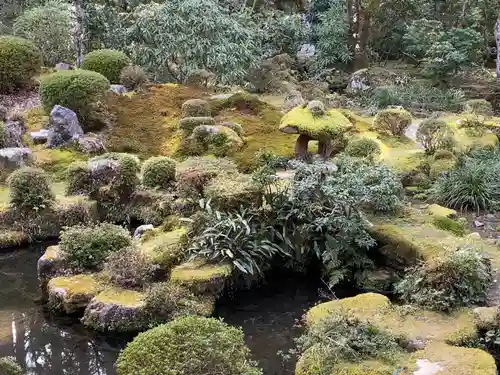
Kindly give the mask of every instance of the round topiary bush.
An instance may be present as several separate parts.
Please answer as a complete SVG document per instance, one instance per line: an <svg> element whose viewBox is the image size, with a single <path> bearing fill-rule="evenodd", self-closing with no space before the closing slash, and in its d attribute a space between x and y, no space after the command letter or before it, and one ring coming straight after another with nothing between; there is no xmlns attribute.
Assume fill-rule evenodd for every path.
<svg viewBox="0 0 500 375"><path fill-rule="evenodd" d="M190 99L182 104L182 118L191 117L210 117L210 108L208 102L202 99Z"/></svg>
<svg viewBox="0 0 500 375"><path fill-rule="evenodd" d="M40 209L49 207L55 202L55 196L51 189L47 175L43 170L29 167L23 167L13 172L9 177L7 181L9 186L10 202L14 207L22 209Z"/></svg>
<svg viewBox="0 0 500 375"><path fill-rule="evenodd" d="M59 105L71 109L80 116L86 116L99 99L109 88L109 81L102 75L98 73L85 70L71 70L69 71L60 71L42 77L40 81L39 93L42 104L46 112L49 113L55 105Z"/></svg>
<svg viewBox="0 0 500 375"><path fill-rule="evenodd" d="M412 120L411 114L407 111L403 109L398 109L392 108L380 111L375 117L373 121L373 126L374 130L386 133L396 136L400 136L404 135L405 131L409 126L411 124Z"/></svg>
<svg viewBox="0 0 500 375"><path fill-rule="evenodd" d="M65 255L71 265L75 267L89 269L101 268L109 255L131 245L131 236L124 227L108 223L101 223L96 225L84 226L80 225L69 227L61 231L59 245L61 250Z"/></svg>
<svg viewBox="0 0 500 375"><path fill-rule="evenodd" d="M119 83L122 70L132 62L129 59L126 54L120 51L108 49L99 49L91 52L85 56L82 62L81 68L84 69L100 73L104 76L113 84Z"/></svg>
<svg viewBox="0 0 500 375"><path fill-rule="evenodd" d="M192 374L215 375L257 375L262 373L250 358L250 353L244 342L243 332L239 329L228 325L217 319L191 316L176 319L168 323L139 334L119 355L116 365L118 375L155 375L160 374L169 375Z"/></svg>
<svg viewBox="0 0 500 375"><path fill-rule="evenodd" d="M41 69L42 63L42 59L40 51L32 42L22 38L10 36L0 36L0 92L7 93L26 86L30 81Z"/></svg>
<svg viewBox="0 0 500 375"><path fill-rule="evenodd" d="M433 119L425 119L420 125L416 132L417 141L423 146L427 153L431 154L438 150L452 150L455 144L454 136L454 132L451 126L443 120Z"/></svg>
<svg viewBox="0 0 500 375"><path fill-rule="evenodd" d="M147 74L140 66L132 65L130 66L125 66L122 70L120 74L120 83L128 89L131 90L137 90L143 88L147 84L149 80Z"/></svg>
<svg viewBox="0 0 500 375"><path fill-rule="evenodd" d="M478 115L486 116L488 117L493 116L493 108L491 103L486 100L482 99L474 99L472 100L468 100L465 104L465 110L466 112Z"/></svg>
<svg viewBox="0 0 500 375"><path fill-rule="evenodd" d="M151 188L167 188L175 179L176 168L176 164L174 160L168 157L157 156L159 157L152 157L145 161L142 167L142 181L144 186Z"/></svg>
<svg viewBox="0 0 500 375"><path fill-rule="evenodd" d="M380 147L378 143L372 139L367 138L363 137L364 138L357 138L350 141L349 142L345 150L346 154L353 157L359 157L366 158L371 160L375 159L379 154L380 156L381 151Z"/></svg>

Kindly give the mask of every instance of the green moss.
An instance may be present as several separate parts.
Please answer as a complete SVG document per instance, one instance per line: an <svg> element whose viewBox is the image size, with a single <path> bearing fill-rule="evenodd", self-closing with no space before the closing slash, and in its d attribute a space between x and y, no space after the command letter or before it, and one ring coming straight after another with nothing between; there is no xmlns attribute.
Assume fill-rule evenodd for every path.
<svg viewBox="0 0 500 375"><path fill-rule="evenodd" d="M70 314L83 310L102 287L97 278L93 275L77 275L75 276L63 276L54 278L49 281L47 286L49 299L49 306L55 310L62 310L69 314Z"/></svg>
<svg viewBox="0 0 500 375"><path fill-rule="evenodd" d="M74 150L53 148L54 149L48 149L43 145L39 145L33 147L33 154L35 161L35 166L43 169L51 176L52 180L59 181L63 180L66 176L65 176L67 168L74 162L83 161L87 160L88 156Z"/></svg>
<svg viewBox="0 0 500 375"><path fill-rule="evenodd" d="M140 292L132 290L123 289L115 287L111 287L113 288L108 288L96 295L94 300L108 305L118 305L128 307L139 307L144 305L144 294Z"/></svg>
<svg viewBox="0 0 500 375"><path fill-rule="evenodd" d="M232 271L231 266L227 265L212 265L194 262L196 263L185 263L178 266L173 269L171 275L171 281L175 282L187 287L195 294L209 294L216 295L221 292L228 277L231 275Z"/></svg>
<svg viewBox="0 0 500 375"><path fill-rule="evenodd" d="M294 133L304 134L314 139L335 138L343 134L353 127L351 123L341 112L334 110L327 111L323 116L314 116L309 109L301 107L296 107L283 116L279 128L282 132L289 134L296 134Z"/></svg>
<svg viewBox="0 0 500 375"><path fill-rule="evenodd" d="M457 213L455 210L444 207L437 204L431 204L430 206L426 208L426 212L431 215L434 216L442 217L455 218L457 217Z"/></svg>
<svg viewBox="0 0 500 375"><path fill-rule="evenodd" d="M433 225L434 225L438 228L452 233L457 236L464 236L466 232L466 229L464 224L445 216L435 216L433 219Z"/></svg>
<svg viewBox="0 0 500 375"><path fill-rule="evenodd" d="M439 159L431 164L430 169L429 175L431 179L435 180L439 177L441 173L450 171L455 165L457 163L453 160L449 159Z"/></svg>
<svg viewBox="0 0 500 375"><path fill-rule="evenodd" d="M147 236L144 241L141 242L140 249L144 254L146 254L152 263L160 265L162 269L169 270L183 259L183 250L187 240L185 228L180 228L169 232L162 232L156 231Z"/></svg>
<svg viewBox="0 0 500 375"><path fill-rule="evenodd" d="M353 364L351 363L338 363L335 367L334 372L330 375L388 375L393 374L396 368L400 369L402 368L401 364L395 365L387 364L381 361L371 360L373 361L364 361L360 363ZM406 360L409 358L405 358Z"/></svg>

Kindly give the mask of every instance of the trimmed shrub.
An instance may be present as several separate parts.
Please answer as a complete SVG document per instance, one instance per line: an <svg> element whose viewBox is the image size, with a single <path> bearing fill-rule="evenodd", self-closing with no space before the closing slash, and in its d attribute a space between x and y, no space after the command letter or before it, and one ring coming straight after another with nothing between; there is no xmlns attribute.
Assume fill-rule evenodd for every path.
<svg viewBox="0 0 500 375"><path fill-rule="evenodd" d="M468 100L465 104L464 108L466 112L474 114L479 115L490 117L493 116L493 108L491 103L486 100L482 99L474 99L472 100Z"/></svg>
<svg viewBox="0 0 500 375"><path fill-rule="evenodd" d="M479 251L468 246L448 249L446 253L410 269L403 280L396 287L396 291L405 303L415 304L428 308L441 311L449 311L462 307L485 303L488 288L492 280L490 261Z"/></svg>
<svg viewBox="0 0 500 375"><path fill-rule="evenodd" d="M189 117L210 117L210 107L207 101L200 99L190 99L182 104L182 118Z"/></svg>
<svg viewBox="0 0 500 375"><path fill-rule="evenodd" d="M51 189L49 182L48 177L44 171L40 169L28 167L23 167L13 172L9 177L7 181L9 186L10 202L14 207L21 209L38 210L52 206L55 201L55 197Z"/></svg>
<svg viewBox="0 0 500 375"><path fill-rule="evenodd" d="M370 160L374 160L379 154L380 156L381 150L379 144L375 141L371 139L367 138L355 138L357 139L350 140L345 150L346 154L353 157L359 157L366 158Z"/></svg>
<svg viewBox="0 0 500 375"><path fill-rule="evenodd" d="M92 187L92 175L91 171L87 162L72 162L68 167L65 173L66 183L66 195L87 195L91 193Z"/></svg>
<svg viewBox="0 0 500 375"><path fill-rule="evenodd" d="M129 90L137 90L143 88L149 81L148 77L146 73L140 66L134 65L126 66L122 69L120 74L120 78L119 82Z"/></svg>
<svg viewBox="0 0 500 375"><path fill-rule="evenodd" d="M84 69L100 73L109 80L112 84L120 83L120 74L125 67L131 63L130 59L126 55L126 54L120 51L108 49L99 49L101 50L96 50L89 53L85 56L82 62L81 68Z"/></svg>
<svg viewBox="0 0 500 375"><path fill-rule="evenodd" d="M405 131L409 126L411 124L412 120L411 114L407 111L403 109L386 109L377 113L373 121L373 126L374 130L382 132L388 133L395 136L400 136L404 135Z"/></svg>
<svg viewBox="0 0 500 375"><path fill-rule="evenodd" d="M417 141L423 146L427 153L431 154L438 150L452 150L455 144L454 137L454 132L451 126L443 120L433 119L425 119L420 125L416 134Z"/></svg>
<svg viewBox="0 0 500 375"><path fill-rule="evenodd" d="M175 179L176 168L176 164L174 160L168 157L157 156L159 157L152 157L145 161L142 167L142 181L144 186L151 188L160 188L164 189L168 187Z"/></svg>
<svg viewBox="0 0 500 375"><path fill-rule="evenodd" d="M435 161L430 165L429 176L432 180L436 180L442 176L445 172L450 172L448 171L452 170L456 163L455 160L451 159L440 159L436 161Z"/></svg>
<svg viewBox="0 0 500 375"><path fill-rule="evenodd" d="M130 246L132 247L127 247L110 254L104 266L105 271L112 282L120 287L129 288L141 287L151 281L155 270L153 265L148 260L147 256L137 248Z"/></svg>
<svg viewBox="0 0 500 375"><path fill-rule="evenodd" d="M22 38L10 36L0 36L0 92L4 93L8 93L24 87L29 84L31 79L41 70L42 63L42 59L40 51L32 42Z"/></svg>
<svg viewBox="0 0 500 375"><path fill-rule="evenodd" d="M245 345L243 332L239 329L228 325L217 319L191 316L176 319L168 323L139 334L119 355L116 365L118 375L153 375L162 374L167 375L190 374L219 375L258 375L262 373L250 358L250 351Z"/></svg>
<svg viewBox="0 0 500 375"><path fill-rule="evenodd" d="M49 113L56 104L71 109L81 117L86 117L93 108L94 105L99 99L109 88L109 81L102 75L98 73L85 70L72 70L68 71L60 71L42 77L40 81L39 93L41 101L45 111Z"/></svg>
<svg viewBox="0 0 500 375"><path fill-rule="evenodd" d="M123 227L107 223L101 223L96 225L86 226L75 226L66 228L61 232L59 245L61 249L65 254L70 264L75 267L89 269L101 268L109 255L131 245L131 236Z"/></svg>
<svg viewBox="0 0 500 375"><path fill-rule="evenodd" d="M485 126L485 117L481 115L469 113L463 118L459 121L459 128L472 128L477 129L484 128Z"/></svg>

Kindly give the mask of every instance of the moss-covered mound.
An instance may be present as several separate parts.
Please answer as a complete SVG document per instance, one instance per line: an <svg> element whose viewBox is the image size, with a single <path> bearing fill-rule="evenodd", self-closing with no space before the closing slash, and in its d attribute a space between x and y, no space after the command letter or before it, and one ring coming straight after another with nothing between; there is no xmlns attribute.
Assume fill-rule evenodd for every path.
<svg viewBox="0 0 500 375"><path fill-rule="evenodd" d="M62 311L69 315L83 310L99 291L102 287L100 285L98 280L92 275L75 275L77 276L60 277L56 277L50 280L48 284L48 289L49 307L54 310L58 311Z"/></svg>
<svg viewBox="0 0 500 375"><path fill-rule="evenodd" d="M177 283L186 287L196 294L204 294L217 295L222 291L232 272L230 265L214 265L195 263L185 263L173 268L170 279L172 282Z"/></svg>

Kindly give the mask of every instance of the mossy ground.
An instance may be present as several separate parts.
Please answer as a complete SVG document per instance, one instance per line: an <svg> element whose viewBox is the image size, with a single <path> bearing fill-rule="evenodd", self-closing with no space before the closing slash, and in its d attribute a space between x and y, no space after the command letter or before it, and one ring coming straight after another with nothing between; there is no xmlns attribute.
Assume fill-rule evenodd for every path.
<svg viewBox="0 0 500 375"><path fill-rule="evenodd" d="M68 299L75 295L88 294L92 295L96 294L100 290L101 286L98 279L94 275L88 274L81 274L83 275L67 276L63 276L54 278L50 280L48 285L49 289L60 289L65 290L65 292Z"/></svg>
<svg viewBox="0 0 500 375"><path fill-rule="evenodd" d="M139 307L143 305L144 295L143 293L137 291L124 289L120 288L113 287L111 288L107 288L95 296L95 300L101 302L105 304L118 305L129 307Z"/></svg>

